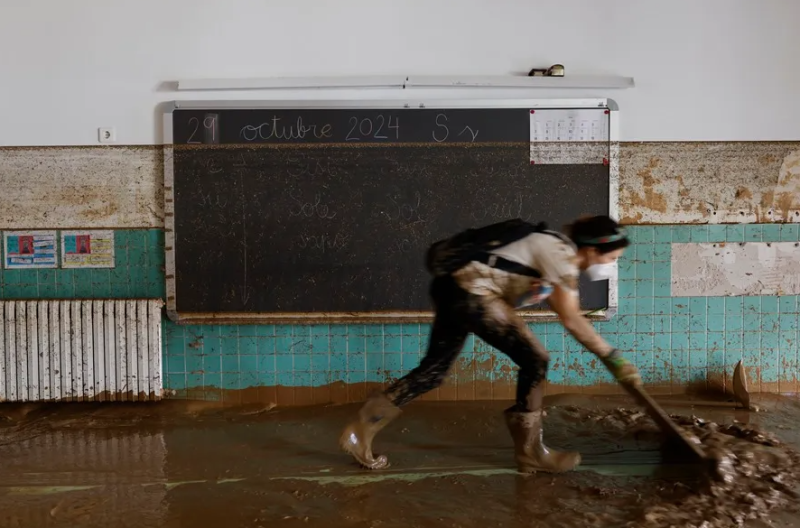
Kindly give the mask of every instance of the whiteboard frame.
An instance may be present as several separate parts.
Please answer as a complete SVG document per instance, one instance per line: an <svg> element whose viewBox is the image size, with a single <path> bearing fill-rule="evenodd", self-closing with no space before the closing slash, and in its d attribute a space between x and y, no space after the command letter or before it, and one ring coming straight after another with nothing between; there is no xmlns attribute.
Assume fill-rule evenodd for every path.
<svg viewBox="0 0 800 528"><path fill-rule="evenodd" d="M213 313L177 313L176 261L175 256L176 250L174 204L173 133L173 111L179 109L288 109L316 110L331 109L476 109L480 108L587 109L603 108L609 111L609 216L619 220L619 107L612 98L571 98L503 99L368 100L176 100L165 103L162 119L164 154L164 180L166 309L169 319L180 324L290 324L345 323L378 324L429 322L433 317L433 312L370 312L258 313L217 314ZM615 266L609 282L607 308L583 313L592 320L609 320L618 313L618 267ZM542 322L558 320L557 314L551 311L520 311L519 315L529 322Z"/></svg>

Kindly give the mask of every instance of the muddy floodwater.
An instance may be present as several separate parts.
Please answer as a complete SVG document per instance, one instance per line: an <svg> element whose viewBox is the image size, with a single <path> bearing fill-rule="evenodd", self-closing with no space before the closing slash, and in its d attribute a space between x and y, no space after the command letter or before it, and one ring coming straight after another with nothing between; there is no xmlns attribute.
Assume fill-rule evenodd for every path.
<svg viewBox="0 0 800 528"><path fill-rule="evenodd" d="M377 437L375 449L390 456L391 468L377 473L360 469L336 447L339 433L358 405L282 409L259 405L222 409L203 403L15 405L0 405L0 528L88 527L272 527L276 526L369 527L634 527L800 526L797 498L800 457L800 398L753 396L762 412L748 412L725 407L679 406L659 398L669 412L718 457L729 480L709 481L667 445L651 421L625 397L562 396L548 399L544 441L553 447L580 450L584 461L576 472L521 476L514 471L513 447L501 415L506 402L415 402Z"/></svg>

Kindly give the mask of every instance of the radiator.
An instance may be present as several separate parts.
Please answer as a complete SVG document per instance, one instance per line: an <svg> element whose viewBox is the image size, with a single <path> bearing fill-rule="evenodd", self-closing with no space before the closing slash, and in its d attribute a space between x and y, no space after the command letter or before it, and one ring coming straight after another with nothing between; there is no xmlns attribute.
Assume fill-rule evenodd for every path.
<svg viewBox="0 0 800 528"><path fill-rule="evenodd" d="M102 300L34 300L0 301L0 401L130 401L157 400L162 397L162 366L161 299L127 300L106 299Z"/></svg>

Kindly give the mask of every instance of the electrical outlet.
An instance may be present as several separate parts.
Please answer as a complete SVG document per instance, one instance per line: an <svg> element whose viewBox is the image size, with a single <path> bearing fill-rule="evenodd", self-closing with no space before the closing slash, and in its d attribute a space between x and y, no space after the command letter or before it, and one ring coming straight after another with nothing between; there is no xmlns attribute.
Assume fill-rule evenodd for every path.
<svg viewBox="0 0 800 528"><path fill-rule="evenodd" d="M116 132L114 127L104 127L98 129L98 138L100 143L111 143L116 142Z"/></svg>

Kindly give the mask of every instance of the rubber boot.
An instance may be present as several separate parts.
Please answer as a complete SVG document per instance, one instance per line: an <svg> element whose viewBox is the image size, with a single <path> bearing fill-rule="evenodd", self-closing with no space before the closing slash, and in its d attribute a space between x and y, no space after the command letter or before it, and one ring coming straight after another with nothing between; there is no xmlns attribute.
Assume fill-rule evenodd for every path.
<svg viewBox="0 0 800 528"><path fill-rule="evenodd" d="M389 463L386 455L375 455L372 451L372 442L376 434L401 413L401 409L391 403L385 395L381 394L370 397L360 410L357 419L349 424L344 430L340 439L340 445L343 450L352 455L364 468L377 470L389 467Z"/></svg>
<svg viewBox="0 0 800 528"><path fill-rule="evenodd" d="M555 473L570 471L580 464L581 460L580 454L576 452L562 452L549 449L542 441L542 420L543 410L539 410L531 412L516 412L512 409L505 410L505 416L507 425L515 444L515 456L520 473L531 473L539 471Z"/></svg>

